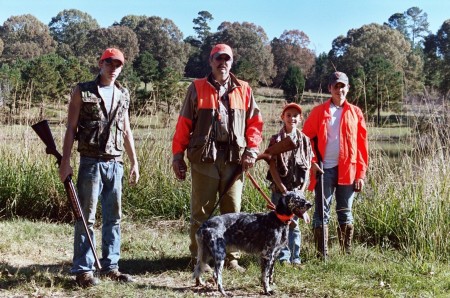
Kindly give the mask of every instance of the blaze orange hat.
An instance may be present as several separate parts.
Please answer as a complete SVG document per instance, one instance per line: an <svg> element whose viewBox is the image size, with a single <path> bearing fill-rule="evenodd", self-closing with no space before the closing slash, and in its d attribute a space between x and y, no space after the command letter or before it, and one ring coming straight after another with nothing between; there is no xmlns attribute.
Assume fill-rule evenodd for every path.
<svg viewBox="0 0 450 298"><path fill-rule="evenodd" d="M102 61L109 58L121 61L122 64L124 64L124 57L123 53L119 50L115 48L107 48L103 53L100 59Z"/></svg>
<svg viewBox="0 0 450 298"><path fill-rule="evenodd" d="M282 117L287 109L292 108L297 109L299 111L300 115L302 114L302 110L300 106L301 105L299 105L295 103L290 103L286 105L285 105L282 111L281 116Z"/></svg>
<svg viewBox="0 0 450 298"><path fill-rule="evenodd" d="M210 53L210 57L214 57L213 58L222 54L227 54L232 60L233 58L233 53L231 47L225 44L218 44L214 46Z"/></svg>

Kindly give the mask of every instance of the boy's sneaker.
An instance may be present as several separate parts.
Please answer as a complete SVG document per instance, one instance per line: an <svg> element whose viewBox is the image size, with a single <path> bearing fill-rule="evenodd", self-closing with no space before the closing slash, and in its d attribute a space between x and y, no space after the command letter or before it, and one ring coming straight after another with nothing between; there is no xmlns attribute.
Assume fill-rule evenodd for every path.
<svg viewBox="0 0 450 298"><path fill-rule="evenodd" d="M121 282L128 283L134 282L134 279L130 275L122 273L117 269L114 269L109 271L100 273L101 277L111 279L109 280L117 281Z"/></svg>
<svg viewBox="0 0 450 298"><path fill-rule="evenodd" d="M94 276L92 272L85 272L76 275L76 281L79 286L84 288L89 287L95 286L99 284L99 280L95 277Z"/></svg>
<svg viewBox="0 0 450 298"><path fill-rule="evenodd" d="M292 263L293 266L299 269L303 269L303 265L304 266L301 262L300 260L294 260Z"/></svg>

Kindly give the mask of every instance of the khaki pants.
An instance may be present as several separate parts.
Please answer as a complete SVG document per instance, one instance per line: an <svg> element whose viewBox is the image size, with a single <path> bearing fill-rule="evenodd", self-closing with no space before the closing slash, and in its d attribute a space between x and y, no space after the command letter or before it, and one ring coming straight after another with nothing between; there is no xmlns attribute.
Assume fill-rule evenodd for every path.
<svg viewBox="0 0 450 298"><path fill-rule="evenodd" d="M191 204L190 239L191 242L189 247L192 257L197 257L197 245L195 237L195 233L203 222L206 221L213 211L219 197L233 177L236 168L241 167L241 165L235 164L224 164L224 155L218 154L217 161L213 164L192 165L191 170L192 183ZM218 208L221 214L239 212L241 207L241 200L243 185L243 175L241 174L228 191L221 199ZM228 257L230 260L239 258L239 251L228 251Z"/></svg>

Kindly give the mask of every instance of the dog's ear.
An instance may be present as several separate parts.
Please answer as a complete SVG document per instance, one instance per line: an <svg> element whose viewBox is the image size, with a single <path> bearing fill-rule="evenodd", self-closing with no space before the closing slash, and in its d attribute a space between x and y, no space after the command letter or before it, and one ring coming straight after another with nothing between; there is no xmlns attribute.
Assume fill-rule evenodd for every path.
<svg viewBox="0 0 450 298"><path fill-rule="evenodd" d="M287 195L282 196L278 201L277 205L276 206L276 211L277 213L287 215L291 215L292 213L289 207L289 203L292 198L292 197L287 194Z"/></svg>

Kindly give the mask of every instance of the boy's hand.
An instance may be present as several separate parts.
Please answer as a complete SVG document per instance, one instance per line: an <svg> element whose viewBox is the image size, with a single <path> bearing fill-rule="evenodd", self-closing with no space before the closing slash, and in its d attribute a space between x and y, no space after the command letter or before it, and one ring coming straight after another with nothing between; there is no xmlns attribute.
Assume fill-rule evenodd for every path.
<svg viewBox="0 0 450 298"><path fill-rule="evenodd" d="M318 174L323 174L324 172L317 163L312 163L311 168L313 177L317 177Z"/></svg>
<svg viewBox="0 0 450 298"><path fill-rule="evenodd" d="M303 219L305 222L305 223L309 224L310 222L310 218L308 213L306 212L304 213L303 214Z"/></svg>

